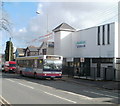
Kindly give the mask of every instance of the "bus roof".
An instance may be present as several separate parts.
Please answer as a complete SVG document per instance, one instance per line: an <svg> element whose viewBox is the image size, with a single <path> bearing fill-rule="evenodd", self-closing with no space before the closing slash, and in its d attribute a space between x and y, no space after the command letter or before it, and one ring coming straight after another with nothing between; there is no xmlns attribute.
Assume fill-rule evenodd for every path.
<svg viewBox="0 0 120 106"><path fill-rule="evenodd" d="M9 64L16 64L16 62L14 61L9 61Z"/></svg>
<svg viewBox="0 0 120 106"><path fill-rule="evenodd" d="M16 62L14 61L7 61L4 63L9 64L16 64Z"/></svg>
<svg viewBox="0 0 120 106"><path fill-rule="evenodd" d="M39 55L37 56L31 56L21 57L17 57L16 60L31 59L43 59L47 56L56 57L63 57L59 55Z"/></svg>

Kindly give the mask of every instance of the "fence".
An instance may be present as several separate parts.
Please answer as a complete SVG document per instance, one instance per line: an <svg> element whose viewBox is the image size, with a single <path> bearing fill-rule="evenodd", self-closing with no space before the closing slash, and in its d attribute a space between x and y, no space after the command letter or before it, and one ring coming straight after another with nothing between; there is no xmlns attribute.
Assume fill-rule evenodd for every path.
<svg viewBox="0 0 120 106"><path fill-rule="evenodd" d="M96 67L89 67L91 68L85 67L80 68L70 67L63 67L63 75L68 75L70 77L81 78L85 79L98 80L114 80L115 78L115 70L113 67L109 67L105 68L107 67L102 67L99 69Z"/></svg>

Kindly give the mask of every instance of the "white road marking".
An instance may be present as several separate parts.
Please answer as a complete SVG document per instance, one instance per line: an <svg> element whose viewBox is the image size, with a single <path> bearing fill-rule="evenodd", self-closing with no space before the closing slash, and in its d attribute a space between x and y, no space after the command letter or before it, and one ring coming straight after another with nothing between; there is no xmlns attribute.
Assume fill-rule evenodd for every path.
<svg viewBox="0 0 120 106"><path fill-rule="evenodd" d="M45 93L52 96L65 100L73 103L78 103L75 101L73 101L69 99L58 96L47 92L43 92Z"/></svg>
<svg viewBox="0 0 120 106"><path fill-rule="evenodd" d="M25 81L28 83L35 84L36 86L36 83Z"/></svg>
<svg viewBox="0 0 120 106"><path fill-rule="evenodd" d="M59 90L59 91L70 94L76 96L80 97L84 99L88 99L91 100L94 99L87 96L82 95L71 92L66 91L62 90ZM34 84L37 85L51 89L56 89L54 87L46 86L47 85L42 85L31 82L25 81L28 83Z"/></svg>
<svg viewBox="0 0 120 106"><path fill-rule="evenodd" d="M119 98L118 97L109 95L97 93L95 92L85 91L83 92L91 93L104 96L115 98Z"/></svg>
<svg viewBox="0 0 120 106"><path fill-rule="evenodd" d="M31 82L25 81L28 83L35 84L33 85L38 85L44 87L51 89L55 89L52 87L40 84L34 83L35 82Z"/></svg>
<svg viewBox="0 0 120 106"><path fill-rule="evenodd" d="M3 105L4 104L1 99L0 101Z"/></svg>
<svg viewBox="0 0 120 106"><path fill-rule="evenodd" d="M10 79L5 79L12 82L16 82Z"/></svg>
<svg viewBox="0 0 120 106"><path fill-rule="evenodd" d="M90 97L78 94L72 92L64 91L60 90L63 92L76 96L82 97L83 99L87 99L92 100L94 98L90 98Z"/></svg>
<svg viewBox="0 0 120 106"><path fill-rule="evenodd" d="M55 89L53 87L42 85L39 86L45 87L51 89Z"/></svg>
<svg viewBox="0 0 120 106"><path fill-rule="evenodd" d="M70 94L76 96L80 97L84 99L88 99L91 100L94 99L87 96L82 95L71 92L66 91L62 90L59 90L59 91ZM49 86L43 85L41 85L37 84L40 86L45 87L50 89L54 89L54 88ZM29 82L27 83L35 84L37 83Z"/></svg>
<svg viewBox="0 0 120 106"><path fill-rule="evenodd" d="M11 104L0 95L0 98L3 99L1 100L2 103L4 104L3 101L5 101L6 102L6 104L9 104L10 105ZM2 101L2 100L4 100Z"/></svg>
<svg viewBox="0 0 120 106"><path fill-rule="evenodd" d="M26 87L33 89L35 88L21 83L17 83L19 84Z"/></svg>

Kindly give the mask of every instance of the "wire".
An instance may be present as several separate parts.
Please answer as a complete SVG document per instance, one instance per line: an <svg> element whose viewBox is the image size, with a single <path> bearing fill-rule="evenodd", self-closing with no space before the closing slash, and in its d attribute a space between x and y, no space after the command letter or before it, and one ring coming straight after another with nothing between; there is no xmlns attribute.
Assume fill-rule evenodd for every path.
<svg viewBox="0 0 120 106"><path fill-rule="evenodd" d="M43 38L44 41L45 37L48 37L52 35L52 31L51 33L41 36L39 36L39 37L28 42L25 43L29 43L34 42L36 41L42 38Z"/></svg>

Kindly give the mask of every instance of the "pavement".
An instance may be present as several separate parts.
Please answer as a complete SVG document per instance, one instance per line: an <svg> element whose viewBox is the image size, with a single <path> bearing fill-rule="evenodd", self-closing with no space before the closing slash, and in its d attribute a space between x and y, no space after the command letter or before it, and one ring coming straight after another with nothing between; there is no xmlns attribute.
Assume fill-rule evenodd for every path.
<svg viewBox="0 0 120 106"><path fill-rule="evenodd" d="M72 82L77 84L89 86L94 87L105 89L111 90L115 90L119 92L120 92L120 82L118 81L106 81L96 80L98 81L94 80L91 80L79 78L75 78L64 75L63 74L62 80L65 81Z"/></svg>

